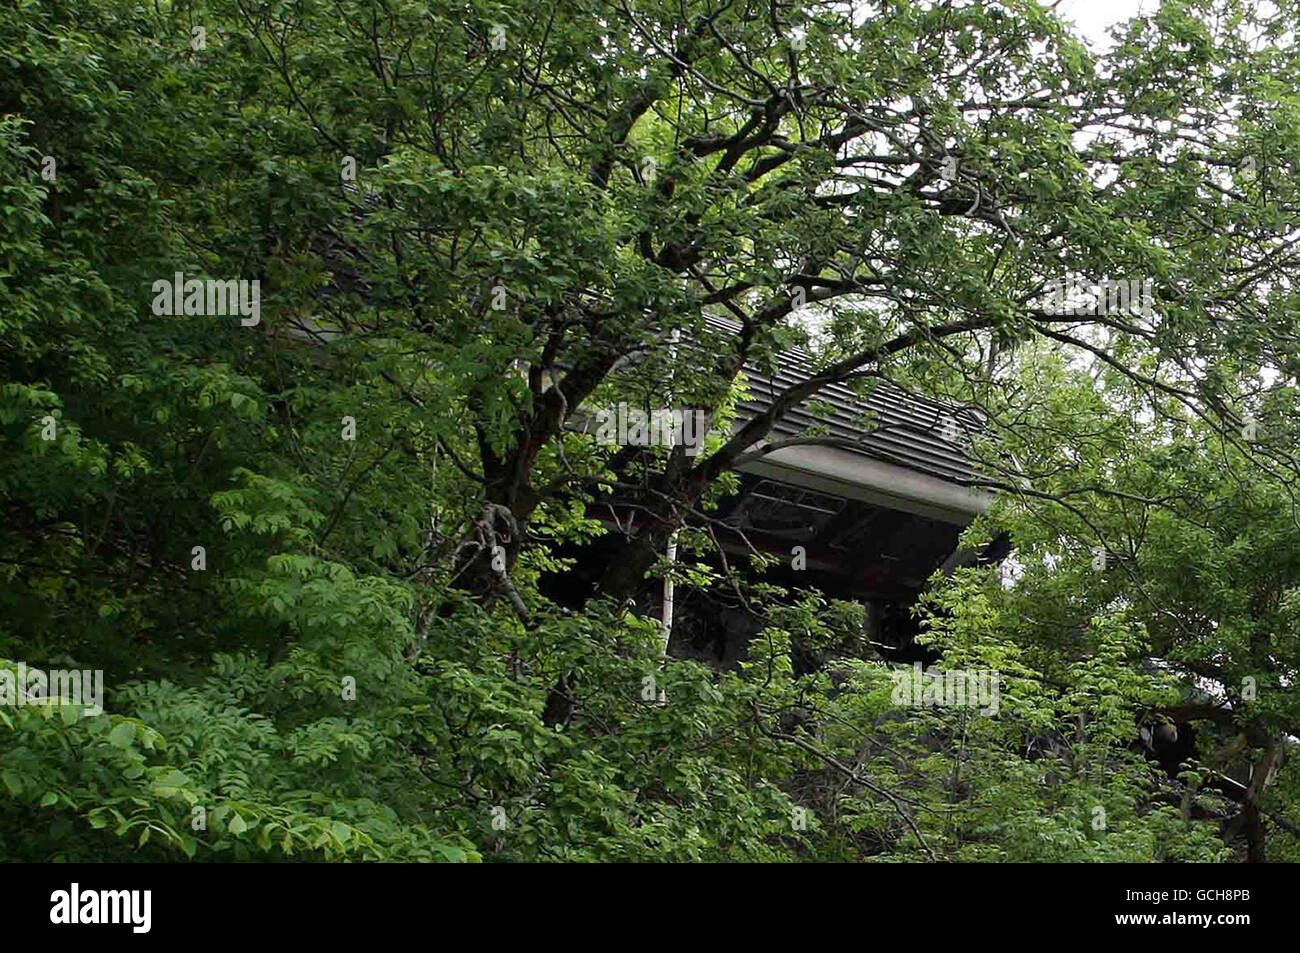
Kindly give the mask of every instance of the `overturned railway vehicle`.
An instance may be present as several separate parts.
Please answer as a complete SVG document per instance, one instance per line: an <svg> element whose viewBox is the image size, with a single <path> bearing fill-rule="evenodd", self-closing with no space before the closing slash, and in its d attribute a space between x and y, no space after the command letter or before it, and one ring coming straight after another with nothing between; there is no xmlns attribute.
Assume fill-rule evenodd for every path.
<svg viewBox="0 0 1300 953"><path fill-rule="evenodd" d="M843 384L830 384L779 418L768 437L738 467L740 490L709 514L711 531L734 568L755 552L773 557L774 563L757 579L791 587L814 587L829 597L862 604L864 637L886 657L909 661L926 657L914 642L917 627L910 610L934 570L1003 559L1011 546L1003 536L978 553L961 548L959 534L991 503L991 494L978 488L977 465L965 448L983 425L977 413L965 407L922 398L882 384L864 395ZM680 589L649 579L639 601L642 610L662 617L670 654L726 665L741 661L759 625L739 594ZM612 543L572 552L575 568L547 585L554 597L579 601L589 595L616 545L617 535L639 525L640 514L613 495L589 512L608 526ZM770 373L746 364L747 394L739 401L732 431L769 410L777 398L815 373L808 354L794 350L781 353ZM589 411L574 414L569 427L593 435L609 418Z"/></svg>

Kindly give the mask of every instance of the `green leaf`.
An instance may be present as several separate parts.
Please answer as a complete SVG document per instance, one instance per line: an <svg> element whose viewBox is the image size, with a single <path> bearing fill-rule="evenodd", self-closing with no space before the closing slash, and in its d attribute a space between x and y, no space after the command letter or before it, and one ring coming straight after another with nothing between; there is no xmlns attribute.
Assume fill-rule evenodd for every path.
<svg viewBox="0 0 1300 953"><path fill-rule="evenodd" d="M108 741L114 747L122 749L130 747L136 736L136 726L130 722L124 721L117 724L109 734Z"/></svg>
<svg viewBox="0 0 1300 953"><path fill-rule="evenodd" d="M0 773L0 779L13 796L17 797L22 794L23 787L23 783L17 774L9 769Z"/></svg>

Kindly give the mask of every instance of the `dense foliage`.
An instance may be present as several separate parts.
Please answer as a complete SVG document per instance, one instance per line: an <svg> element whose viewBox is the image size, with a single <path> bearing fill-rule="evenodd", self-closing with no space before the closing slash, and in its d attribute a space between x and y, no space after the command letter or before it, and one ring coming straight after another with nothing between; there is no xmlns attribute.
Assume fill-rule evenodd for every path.
<svg viewBox="0 0 1300 953"><path fill-rule="evenodd" d="M529 4L465 0L5 0L0 18L0 667L104 670L105 707L0 706L0 858L8 860L726 860L1213 861L1300 859L1300 776L1290 750L1300 732L1300 518L1296 509L1300 303L1294 289L1300 205L1300 9L1294 1L1174 0L1125 26L1102 58L1033 0L990 3L559 0ZM989 426L975 445L999 502L968 531L971 547L1008 532L1017 548L1010 562L937 575L917 609L943 666L1001 672L999 714L893 704L891 669L862 638L861 611L815 592L762 584L761 567L718 558L709 516L777 415L833 381L895 386L980 407ZM668 572L682 588L738 593L765 625L738 669L662 657L658 618L637 609L636 594ZM629 454L565 429L580 405L646 399L708 409L715 426L704 453ZM1151 279L1154 317L1062 316L1044 307L1046 282L1074 275ZM260 282L260 318L156 313L154 283L184 276ZM613 531L596 512L613 491L639 508L597 590L573 606L543 594L586 544ZM797 344L816 354L818 373L733 434L725 425L751 366ZM1140 731L1170 721L1196 729L1196 750L1172 774L1144 753Z"/></svg>

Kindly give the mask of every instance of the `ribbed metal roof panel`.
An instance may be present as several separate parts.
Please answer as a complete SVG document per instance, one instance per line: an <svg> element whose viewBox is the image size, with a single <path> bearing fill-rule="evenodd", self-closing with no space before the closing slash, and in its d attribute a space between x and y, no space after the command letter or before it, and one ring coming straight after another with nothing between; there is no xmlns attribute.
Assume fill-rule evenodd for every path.
<svg viewBox="0 0 1300 953"><path fill-rule="evenodd" d="M959 441L980 429L977 416L964 406L911 395L885 382L876 382L869 394L861 395L845 384L827 384L817 394L788 411L772 430L774 440L800 435L815 427L822 428L827 435L853 443L845 449L951 481L961 483L975 477L975 467ZM772 375L748 363L744 367L750 395L738 404L739 416L748 419L767 411L780 394L813 376L815 368L812 356L797 348L779 354ZM713 330L739 334L740 325L712 316L706 319ZM958 440L950 442L944 433L950 419ZM819 403L816 413L809 407Z"/></svg>

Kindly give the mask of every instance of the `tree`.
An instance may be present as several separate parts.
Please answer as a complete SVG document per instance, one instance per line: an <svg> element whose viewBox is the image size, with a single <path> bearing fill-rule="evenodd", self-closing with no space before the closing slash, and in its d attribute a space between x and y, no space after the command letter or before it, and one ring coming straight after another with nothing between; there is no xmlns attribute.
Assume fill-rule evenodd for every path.
<svg viewBox="0 0 1300 953"><path fill-rule="evenodd" d="M1286 828L1294 776L1272 772L1296 723L1286 692L1293 661L1290 423L1297 362L1293 289L1296 164L1294 4L1172 3L1124 27L1114 52L1100 60L1037 4L558 2L546 5L220 0L152 5L74 2L0 9L0 217L0 441L0 660L105 671L106 713L65 706L0 709L0 856L68 859L142 856L461 859L1108 858L1218 858L1205 792L1218 774L1257 764L1241 820L1251 858L1262 859L1267 824ZM988 436L971 448L1009 504L971 536L1009 527L1026 555L1101 546L1132 557L1119 574L1032 574L1010 591L975 571L935 585L929 616L946 665L1004 665L1016 692L996 725L957 711L884 711L891 675L856 640L850 607L750 581L744 598L767 625L738 673L660 657L658 627L627 608L676 536L683 586L736 587L741 568L714 558L708 512L781 415L836 382L897 387L980 407ZM565 428L579 410L627 400L707 410L715 431L700 455L603 447ZM1229 751L1176 793L1131 748L1138 718L1220 721ZM593 599L566 609L543 597L539 576L568 566L564 548L603 534L594 509L613 493L638 512ZM817 373L732 432L728 420L748 366L767 369L796 343L814 350ZM184 280L257 282L259 314L157 313L150 302L179 273ZM1258 698L1212 715L1140 665L1153 654L1182 674L1208 671L1232 692L1253 676ZM1149 283L1151 308L1063 313L1070 278ZM1187 564L1221 567L1221 546L1263 547L1272 565L1243 560L1199 587L1182 578ZM841 657L831 668L796 676L788 656L800 639ZM1044 847L1033 818L1061 815ZM1053 655L1061 631L1075 632L1072 655Z"/></svg>

